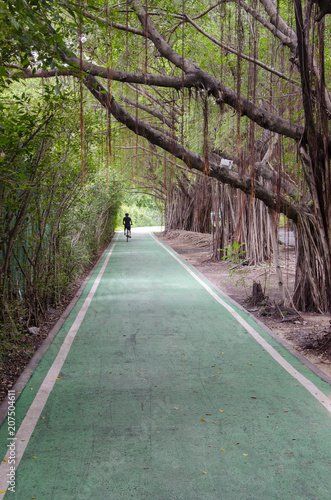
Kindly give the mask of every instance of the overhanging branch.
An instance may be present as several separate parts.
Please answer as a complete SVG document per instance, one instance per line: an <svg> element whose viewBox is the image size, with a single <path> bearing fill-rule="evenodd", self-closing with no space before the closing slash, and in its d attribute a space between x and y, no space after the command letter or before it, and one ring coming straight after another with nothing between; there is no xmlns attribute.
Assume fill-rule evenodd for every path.
<svg viewBox="0 0 331 500"><path fill-rule="evenodd" d="M117 121L123 124L134 133L142 137L181 160L191 169L195 169L201 172L205 172L205 158L188 150L180 143L156 130L139 119L137 120L119 105L116 101L113 96L109 99L106 89L91 75L86 75L84 79L84 83L86 87L105 108L109 107L110 111ZM209 164L209 176L215 178L223 183L239 189L249 195L253 194L267 206L275 210L280 211L296 222L298 218L299 208L296 204L288 200L286 196L273 193L255 179L253 188L251 176L246 176L239 174L219 165L211 160Z"/></svg>

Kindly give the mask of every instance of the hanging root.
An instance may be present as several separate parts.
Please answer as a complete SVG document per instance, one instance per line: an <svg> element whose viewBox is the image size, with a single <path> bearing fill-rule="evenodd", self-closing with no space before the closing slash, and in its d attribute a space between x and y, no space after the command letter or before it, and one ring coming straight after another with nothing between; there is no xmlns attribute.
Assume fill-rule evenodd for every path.
<svg viewBox="0 0 331 500"><path fill-rule="evenodd" d="M309 220L308 217L301 216L297 228L297 260L295 281L296 281L293 299L296 308L300 311L320 312L321 313L327 312L329 307L328 300L329 280L327 272L327 257L325 254L323 246L321 243L322 239L319 234L317 225L313 223L313 219Z"/></svg>

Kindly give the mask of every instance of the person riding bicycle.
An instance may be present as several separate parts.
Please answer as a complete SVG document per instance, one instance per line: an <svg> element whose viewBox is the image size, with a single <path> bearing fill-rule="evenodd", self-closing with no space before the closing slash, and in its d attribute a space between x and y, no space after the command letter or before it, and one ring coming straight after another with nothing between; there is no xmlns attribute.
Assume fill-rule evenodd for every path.
<svg viewBox="0 0 331 500"><path fill-rule="evenodd" d="M123 218L124 232L124 236L126 236L126 229L128 233L128 235L131 239L131 229L132 221L130 217L129 218L129 213L125 213L125 217Z"/></svg>

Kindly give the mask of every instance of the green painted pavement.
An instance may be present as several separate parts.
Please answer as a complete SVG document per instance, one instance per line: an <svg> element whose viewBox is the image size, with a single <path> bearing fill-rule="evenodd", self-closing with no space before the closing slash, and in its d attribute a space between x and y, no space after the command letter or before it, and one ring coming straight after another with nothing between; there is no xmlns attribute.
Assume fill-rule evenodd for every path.
<svg viewBox="0 0 331 500"><path fill-rule="evenodd" d="M157 500L304 499L329 500L331 488L331 414L297 380L284 370L187 270L148 234L134 233L129 243L120 235L91 304L85 316L16 472L15 493L7 491L4 499L71 500ZM16 404L16 423L18 427L56 356L63 341L94 282L103 260L68 318L36 369ZM330 399L331 388L292 356L245 313L237 311L283 357ZM1 427L1 452L4 457L7 448L8 426L6 422Z"/></svg>

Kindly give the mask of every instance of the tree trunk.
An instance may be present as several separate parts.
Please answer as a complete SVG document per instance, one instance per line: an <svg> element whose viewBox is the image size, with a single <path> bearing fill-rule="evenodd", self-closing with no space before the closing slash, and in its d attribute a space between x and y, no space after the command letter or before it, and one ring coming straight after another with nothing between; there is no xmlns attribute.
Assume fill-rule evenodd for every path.
<svg viewBox="0 0 331 500"><path fill-rule="evenodd" d="M303 18L301 0L294 0L298 42L298 50L302 88L302 96L305 119L305 129L300 146L300 152L306 178L313 204L313 212L311 217L304 214L299 218L297 226L297 253L296 286L293 300L296 307L300 310L317 310L325 312L331 309L331 285L330 281L331 263L331 246L330 242L331 234L330 197L331 190L330 179L330 173L329 140L327 124L328 118L326 113L325 96L324 68L323 64L324 38L320 31L319 41L321 54L321 78L320 87L312 88L312 79L313 69L308 55L309 51L309 25L303 22ZM319 100L315 110L313 106L316 92ZM311 5L307 5L310 10L308 20L311 15Z"/></svg>

